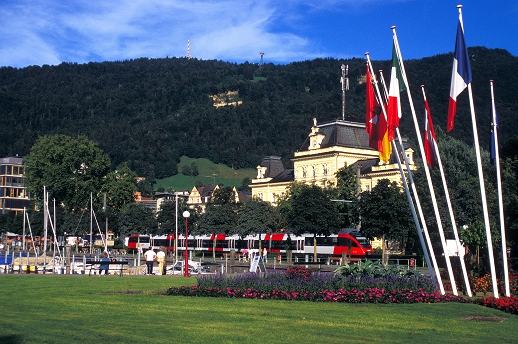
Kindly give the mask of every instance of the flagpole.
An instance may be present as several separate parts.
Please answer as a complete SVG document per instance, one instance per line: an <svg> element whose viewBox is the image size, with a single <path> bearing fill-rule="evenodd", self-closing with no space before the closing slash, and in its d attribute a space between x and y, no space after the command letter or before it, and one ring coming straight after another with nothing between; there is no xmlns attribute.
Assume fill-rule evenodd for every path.
<svg viewBox="0 0 518 344"><path fill-rule="evenodd" d="M426 243L430 251L430 256L428 258L428 253L426 249L425 243L423 242L422 233L418 230L419 237L422 245L431 276L434 276L431 269L433 268L437 277L439 281L441 293L444 294L444 289L433 247L429 234L423 211L421 205L417 190L415 185L406 154L404 154L404 159L408 173L409 180L409 184L411 185L416 204L419 214L421 220L422 228L421 230L425 233ZM382 70L380 70L380 80L384 89L385 97L388 93ZM396 131L400 146L404 149L400 132L398 127ZM433 262L433 266L429 260L431 256Z"/></svg>
<svg viewBox="0 0 518 344"><path fill-rule="evenodd" d="M504 217L501 178L500 168L499 153L498 143L497 126L496 110L495 106L493 86L493 80L490 80L491 95L492 107L492 130L494 137L494 149L495 157L494 155L495 162L497 183L498 195L499 209L500 225L501 233L502 251L504 274L505 289L505 293L506 297L510 297L510 289L508 272L507 251Z"/></svg>
<svg viewBox="0 0 518 344"><path fill-rule="evenodd" d="M457 288L450 260L447 249L446 241L437 203L429 170L427 163L424 163L423 165L427 179L433 207L444 253L445 260L452 289L453 295L458 295ZM405 84L415 128L419 147L420 148L421 156L425 156L421 135L410 90L408 83L400 49L397 38L397 36L394 25L391 28L393 32L393 38L397 53L402 76Z"/></svg>
<svg viewBox="0 0 518 344"><path fill-rule="evenodd" d="M43 199L44 221L44 270L44 274L46 273L47 261L47 249L48 241L47 243L48 229L48 213L46 208L47 206L47 196L46 187L44 184L43 189L44 196Z"/></svg>
<svg viewBox="0 0 518 344"><path fill-rule="evenodd" d="M482 167L477 125L472 92L471 81L468 84L468 90L472 123L474 142L479 180L483 212L486 234L487 243L491 274L493 286L493 294L495 298L498 298L498 292L494 259L493 247L491 237L491 233L488 212L486 195ZM459 20L461 24L462 30L464 32L462 17L462 4L457 6L459 13Z"/></svg>
<svg viewBox="0 0 518 344"><path fill-rule="evenodd" d="M441 277L437 267L437 264L433 255L433 249L429 243L430 247L432 251L433 265L431 264L429 254L422 236L422 230L416 215L415 208L409 190L405 176L394 140L393 139L392 143L400 172L406 195L408 200L412 215L420 241L433 284L437 289L437 282L438 282L441 294L445 293ZM399 139L410 181L413 186L413 180L411 176L411 172L402 143L400 134L398 128L395 128ZM378 84L374 82L377 95L381 102L380 102L383 113L386 119L387 116L385 108L383 104L383 99L379 90ZM368 51L366 54L368 65L372 76L374 74ZM420 211L423 227L426 226L422 212ZM432 268L435 268L435 277ZM428 235L427 230L425 235ZM413 194L417 197L416 193ZM365 82L371 82L369 80ZM420 206L418 206L419 210Z"/></svg>
<svg viewBox="0 0 518 344"><path fill-rule="evenodd" d="M462 257L460 253L463 248L460 242L456 223L455 218L453 211L450 197L449 192L441 159L438 145L434 145L434 149L437 156L437 160L441 176L444 192L446 199L451 221L456 243L462 270L465 283L466 291L469 297L473 296L472 295L469 280L463 254ZM423 96L425 103L427 102L426 93L425 95L424 85L421 85Z"/></svg>

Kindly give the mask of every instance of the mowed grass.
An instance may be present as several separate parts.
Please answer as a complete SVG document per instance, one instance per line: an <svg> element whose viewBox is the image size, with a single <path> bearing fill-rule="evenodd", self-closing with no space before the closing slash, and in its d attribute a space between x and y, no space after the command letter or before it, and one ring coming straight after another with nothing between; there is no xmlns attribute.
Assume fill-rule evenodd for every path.
<svg viewBox="0 0 518 344"><path fill-rule="evenodd" d="M156 276L114 276L102 277L50 275L0 275L1 292L0 343L346 343L518 343L518 317L492 309L476 305L455 303L395 305L321 303L286 301L166 296L162 294L169 286L196 285L195 278ZM487 317L485 321L465 320L470 317Z"/></svg>
<svg viewBox="0 0 518 344"><path fill-rule="evenodd" d="M182 156L179 164L178 165L178 174L164 179L157 180L155 186L156 189L160 185L166 190L170 187L175 190L186 190L191 191L195 185L197 180L201 181L204 185L213 183L220 184L227 186L233 186L237 187L241 186L242 180L246 177L251 179L255 178L257 171L254 169L240 169L236 170L223 164L216 164L205 158L200 158L196 159L185 156ZM193 176L186 176L182 174L182 168L184 165L191 166L192 161L197 163L198 167L199 175L195 177Z"/></svg>

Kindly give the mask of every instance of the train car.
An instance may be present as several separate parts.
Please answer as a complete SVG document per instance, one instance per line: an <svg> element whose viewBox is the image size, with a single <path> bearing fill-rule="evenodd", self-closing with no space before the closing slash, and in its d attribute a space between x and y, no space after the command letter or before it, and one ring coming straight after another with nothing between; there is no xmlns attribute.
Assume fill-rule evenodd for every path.
<svg viewBox="0 0 518 344"><path fill-rule="evenodd" d="M261 247L266 248L268 253L285 253L287 249L291 249L293 253L304 253L304 238L299 236L295 236L289 233L276 233L268 234L262 234L262 240Z"/></svg>
<svg viewBox="0 0 518 344"><path fill-rule="evenodd" d="M169 252L174 251L175 239L175 235L173 234L168 234L164 235L160 235L152 236L150 238L150 243L153 248L155 248L164 247L168 253Z"/></svg>
<svg viewBox="0 0 518 344"><path fill-rule="evenodd" d="M369 239L355 228L341 228L343 229L339 232L342 233L346 233L356 238L356 239L360 244L366 251L366 254L369 255L373 252L371 243Z"/></svg>
<svg viewBox="0 0 518 344"><path fill-rule="evenodd" d="M124 241L124 245L128 250L133 252L138 250L141 249L142 251L147 250L150 246L151 237L148 235L135 234L131 234L131 235L126 236Z"/></svg>
<svg viewBox="0 0 518 344"><path fill-rule="evenodd" d="M215 252L230 252L231 250L235 250L239 248L238 242L240 243L238 235L216 234L207 235L196 236L191 240L190 238L188 243L190 248L198 251ZM183 236L180 236L179 241L183 243ZM179 250L184 249L182 245L178 247Z"/></svg>
<svg viewBox="0 0 518 344"><path fill-rule="evenodd" d="M289 246L294 254L314 254L314 235L309 233L299 236L287 233L266 233L258 235L251 235L241 238L237 235L220 234L216 234L195 236L189 235L188 242L188 250L212 253L227 253L233 250L240 252L245 248L251 251L258 251L259 247L266 248L268 253L285 253ZM357 232L342 232L327 236L316 236L316 243L317 254L340 256L344 253L352 257L365 257L372 254L372 248L368 239ZM164 247L169 251L174 251L174 235L151 236L145 235L133 234L125 238L125 246L130 250L137 250L140 245L143 251L151 247L155 248ZM185 251L185 235L178 235L178 251Z"/></svg>
<svg viewBox="0 0 518 344"><path fill-rule="evenodd" d="M368 255L372 254L372 248L366 248L362 246L355 236L348 233L340 233L327 236L316 236L316 242L317 254L340 256L344 253L349 256L354 257L365 257ZM305 241L304 250L305 254L310 254L314 253L314 236L311 234L304 234Z"/></svg>

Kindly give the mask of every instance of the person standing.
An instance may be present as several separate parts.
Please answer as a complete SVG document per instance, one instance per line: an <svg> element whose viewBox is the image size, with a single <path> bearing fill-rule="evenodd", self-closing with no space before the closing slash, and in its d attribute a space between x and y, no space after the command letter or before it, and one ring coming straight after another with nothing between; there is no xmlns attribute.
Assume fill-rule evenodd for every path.
<svg viewBox="0 0 518 344"><path fill-rule="evenodd" d="M266 264L267 260L267 250L265 247L263 250L263 262L265 262Z"/></svg>
<svg viewBox="0 0 518 344"><path fill-rule="evenodd" d="M157 256L153 249L152 248L151 244L149 248L144 254L145 258L146 258L147 272L148 275L152 275L153 273L153 268L154 262L157 258Z"/></svg>
<svg viewBox="0 0 518 344"><path fill-rule="evenodd" d="M159 267L159 274L163 275L167 274L165 273L166 259L166 255L161 246L159 249L159 251L157 254L157 259Z"/></svg>

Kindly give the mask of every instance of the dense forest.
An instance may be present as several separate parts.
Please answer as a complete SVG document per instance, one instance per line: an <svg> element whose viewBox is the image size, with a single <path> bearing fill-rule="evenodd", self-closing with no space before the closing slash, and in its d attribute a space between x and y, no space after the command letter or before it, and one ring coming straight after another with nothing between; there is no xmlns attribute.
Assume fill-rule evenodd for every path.
<svg viewBox="0 0 518 344"><path fill-rule="evenodd" d="M317 59L284 65L243 63L239 64L220 61L179 58L148 59L143 58L135 60L84 64L64 63L57 66L32 66L20 69L7 67L0 68L0 156L26 155L39 136L51 134L84 135L96 142L110 156L113 167L125 162L142 177L162 178L176 174L180 156L201 157L236 168L255 167L265 155L280 155L287 165L310 131L313 116L320 122L341 118L342 99L340 80L342 63L349 66L350 89L346 95L346 120L364 122L365 92L365 59ZM503 49L468 48L473 74L473 92L481 145L488 148L491 105L489 79L494 80L496 108L499 116L501 144L518 134L518 125L514 119L518 103L515 93L518 86L518 59ZM421 85L425 85L435 126L445 128L453 57L451 53L415 60L404 61L418 119L424 114ZM473 143L467 91L459 96L455 128L450 135L469 144ZM403 94L402 134L415 143L415 131L406 94ZM387 79L391 61L373 61L374 70L385 69ZM216 100L223 101L240 101L240 105L214 106ZM238 94L226 94L235 90Z"/></svg>

